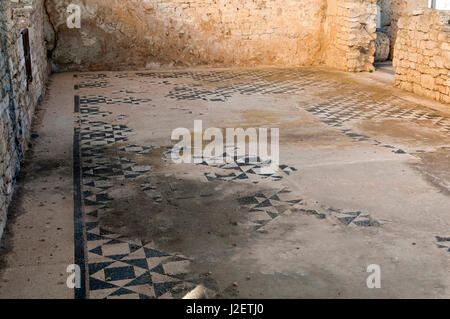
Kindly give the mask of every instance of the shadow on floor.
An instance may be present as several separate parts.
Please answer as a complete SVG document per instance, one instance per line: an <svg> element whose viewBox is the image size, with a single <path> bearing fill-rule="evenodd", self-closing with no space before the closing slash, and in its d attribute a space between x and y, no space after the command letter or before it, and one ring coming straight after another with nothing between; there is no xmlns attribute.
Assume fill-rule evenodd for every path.
<svg viewBox="0 0 450 319"><path fill-rule="evenodd" d="M379 62L374 64L374 66L377 72L379 72L387 74L392 75L392 81L395 74L395 71L393 66L392 61L386 61L384 62Z"/></svg>

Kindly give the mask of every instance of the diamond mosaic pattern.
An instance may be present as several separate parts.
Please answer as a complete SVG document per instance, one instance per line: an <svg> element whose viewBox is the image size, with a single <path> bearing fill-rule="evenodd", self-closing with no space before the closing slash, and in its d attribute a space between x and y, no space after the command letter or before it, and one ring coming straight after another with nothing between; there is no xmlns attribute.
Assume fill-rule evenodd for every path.
<svg viewBox="0 0 450 319"><path fill-rule="evenodd" d="M190 261L182 256L170 255L155 249L152 244L139 241L133 241L118 235L110 233L98 227L95 222L88 222L90 238L88 242L89 274L89 285L91 298L101 298L128 297L144 299L151 298L172 298L174 293L192 289L199 281L188 276Z"/></svg>
<svg viewBox="0 0 450 319"><path fill-rule="evenodd" d="M390 102L379 101L375 100L369 96L362 96L356 93L351 96L334 96L332 99L319 103L308 105L304 108L309 112L319 117L325 123L335 128L349 129L344 125L349 121L356 120L397 119L403 119L413 121L427 121L433 124L443 132L449 134L450 132L450 119L436 114L431 111L427 111L411 106L406 105L405 101L393 98Z"/></svg>
<svg viewBox="0 0 450 319"><path fill-rule="evenodd" d="M141 72L136 74L137 76L155 79L159 79L158 84L173 84L170 80L182 78L191 79L198 83L191 85L180 84L175 82L175 86L169 93L167 97L179 100L202 100L216 102L225 102L234 94L250 95L281 94L300 94L310 87L319 88L337 88L341 85L339 83L325 78L323 75L316 71L301 69L271 69L273 70L219 71L177 72ZM202 83L217 84L215 88L200 84ZM277 77L277 81L272 80Z"/></svg>
<svg viewBox="0 0 450 319"><path fill-rule="evenodd" d="M99 215L108 209L108 203L113 199L108 192L117 182L142 178L140 189L157 203L162 202L162 196L151 177L152 167L139 165L128 158L127 154L142 155L148 153L153 147L127 143L129 138L134 132L125 125L98 121L113 114L99 108L106 105L117 105L123 107L135 106L152 101L152 99L129 96L121 98L111 98L101 95L81 95L78 100L79 105L78 122L79 127L81 167L81 189L84 223L89 298L173 298L192 288L200 282L197 275L190 271L190 261L187 257L158 250L153 243L136 240L113 233L99 226ZM147 78L160 84L173 85L166 97L181 100L204 100L221 102L227 100L234 94L301 94L307 88L339 88L340 84L324 77L319 72L291 69L287 70L271 70L179 72L141 72L133 75ZM392 148L366 136L355 134L346 126L347 122L360 119L395 118L430 121L446 133L450 132L450 119L412 108L404 108L396 106L400 101L376 102L369 97L355 96L338 96L328 101L306 106L306 110L347 135L359 141ZM259 192L247 197L237 199L238 203L247 209L249 222L255 230L259 230L287 212L312 215L322 219L330 217L336 218L342 225L352 227L373 227L382 224L366 213L347 211L330 208L323 212L316 209L308 209L302 199L297 197L287 187L275 191ZM226 163L215 164L214 157L197 164L211 170L205 173L205 181L235 181L244 180L256 183L262 180L277 182L297 172L296 168L286 165L280 165L277 171L269 169L270 160L240 156L232 156L225 151L224 157L232 160ZM125 73L113 74L80 74L74 77L83 79L74 87L78 90L109 87L109 77L121 78L131 76ZM437 246L450 252L450 238L436 236ZM121 143L118 154L105 153L106 146ZM176 80L185 78L200 82L189 85L179 84ZM129 116L122 114L116 117L115 121L121 121ZM270 77L278 77L279 81L271 81ZM217 84L207 86L201 83ZM166 153L164 157L169 158L170 154Z"/></svg>
<svg viewBox="0 0 450 319"><path fill-rule="evenodd" d="M129 144L124 146L119 149L124 155L106 153L105 147L118 143L126 142L133 131L124 125L107 123L95 120L96 117L109 115L109 112L100 112L98 107L89 106L104 103L108 104L109 99L97 98L89 99L81 98L79 118L81 168L82 198L84 213L84 225L86 240L86 247L85 258L87 262L88 290L87 297L92 298L131 298L135 299L160 298L171 298L178 297L187 291L194 288L199 282L195 275L189 272L190 261L186 257L163 252L154 247L152 243L128 238L101 228L99 224L99 214L103 211L108 210L108 203L113 200L107 192L119 181L134 179L147 176L151 171L151 167L137 164L126 157L127 153L146 154L152 147ZM132 99L115 100L115 103L129 103Z"/></svg>

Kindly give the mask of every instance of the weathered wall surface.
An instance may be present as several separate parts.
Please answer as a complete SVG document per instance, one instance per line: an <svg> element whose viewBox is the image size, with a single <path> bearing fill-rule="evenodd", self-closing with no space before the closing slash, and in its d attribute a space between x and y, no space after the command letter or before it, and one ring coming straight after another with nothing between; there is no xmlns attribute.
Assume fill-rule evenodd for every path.
<svg viewBox="0 0 450 319"><path fill-rule="evenodd" d="M398 35L395 47L394 61L395 73L395 86L405 90L413 92L420 95L429 97L450 104L450 11L441 11L429 9L425 9L418 13L407 15L400 18L398 22Z"/></svg>
<svg viewBox="0 0 450 319"><path fill-rule="evenodd" d="M89 0L82 1L72 0L47 0L48 13L58 35L57 45L54 54L54 62L59 69L119 69L125 67L144 67L153 63L169 65L265 65L297 65L318 63L321 59L321 31L326 0L263 0L259 1L249 0ZM69 3L79 4L82 9L82 24L80 29L68 29L66 22L67 15L66 10Z"/></svg>
<svg viewBox="0 0 450 319"><path fill-rule="evenodd" d="M415 10L428 7L428 0L377 0L377 4L380 6L381 12L381 26L382 32L386 33L390 39L391 47L390 54L390 58L393 58L395 44L398 30L397 25L399 19L402 15L406 14L411 13Z"/></svg>
<svg viewBox="0 0 450 319"><path fill-rule="evenodd" d="M326 12L325 32L328 45L325 54L325 62L328 66L338 68L343 70L356 72L361 71L368 71L373 69L374 56L375 52L376 24L375 20L376 10L376 4L375 0L329 0Z"/></svg>
<svg viewBox="0 0 450 319"><path fill-rule="evenodd" d="M11 129L11 122L9 118L9 110L12 96L10 91L11 87L11 81L8 64L7 29L7 14L6 16L7 5L6 1L0 0L0 111L1 115L0 120L0 168L2 177L0 183L0 239L5 225L8 200L7 195L9 193L8 186L5 180L5 176L8 175L7 170L8 168L6 162L9 162L7 156L7 150L9 139L7 135L8 130Z"/></svg>
<svg viewBox="0 0 450 319"><path fill-rule="evenodd" d="M47 0L47 9L57 35L57 41L53 56L56 68L60 70L94 70L152 66L156 64L189 66L194 65L308 65L325 63L329 66L351 71L368 70L372 68L374 28L374 0L157 0ZM81 29L68 29L66 8L70 3L79 4L82 10Z"/></svg>
<svg viewBox="0 0 450 319"><path fill-rule="evenodd" d="M5 223L7 209L12 196L16 177L20 167L20 162L27 147L30 130L35 107L39 102L45 92L45 83L47 79L47 66L46 51L44 47L43 28L43 0L18 0L14 1L0 0L0 85L0 206L0 237ZM27 90L25 63L21 31L29 27L33 78Z"/></svg>

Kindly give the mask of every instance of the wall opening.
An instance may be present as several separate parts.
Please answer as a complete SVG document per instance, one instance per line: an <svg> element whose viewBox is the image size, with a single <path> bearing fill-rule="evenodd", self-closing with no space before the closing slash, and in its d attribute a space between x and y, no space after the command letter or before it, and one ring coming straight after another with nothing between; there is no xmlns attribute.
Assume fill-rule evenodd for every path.
<svg viewBox="0 0 450 319"><path fill-rule="evenodd" d="M32 72L31 57L30 42L29 33L29 29L25 29L21 32L23 44L24 57L25 61L26 76L27 84L27 90L29 89L29 85L33 80Z"/></svg>
<svg viewBox="0 0 450 319"><path fill-rule="evenodd" d="M379 5L376 5L376 24L377 32L381 31L382 25L381 8Z"/></svg>
<svg viewBox="0 0 450 319"><path fill-rule="evenodd" d="M433 9L442 10L450 10L450 0L429 0L429 7Z"/></svg>

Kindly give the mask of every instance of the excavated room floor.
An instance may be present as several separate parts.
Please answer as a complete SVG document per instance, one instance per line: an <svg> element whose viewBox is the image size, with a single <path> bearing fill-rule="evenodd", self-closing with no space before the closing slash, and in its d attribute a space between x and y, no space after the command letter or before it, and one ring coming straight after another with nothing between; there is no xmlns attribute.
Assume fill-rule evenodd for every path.
<svg viewBox="0 0 450 319"><path fill-rule="evenodd" d="M2 245L0 298L67 298L179 298L200 283L206 287L208 298L450 298L450 118L448 106L415 97L391 88L389 74L348 74L317 68L258 68L254 69L197 69L61 74L52 75L47 98L38 109L29 152L19 179ZM237 157L228 165L174 164L169 157L172 130L183 127L193 130L194 120L203 120L203 128L280 128L280 169L271 173L260 169L262 164ZM67 265L80 264L82 286L75 291L66 287ZM377 264L381 270L381 288L369 289L367 266Z"/></svg>

